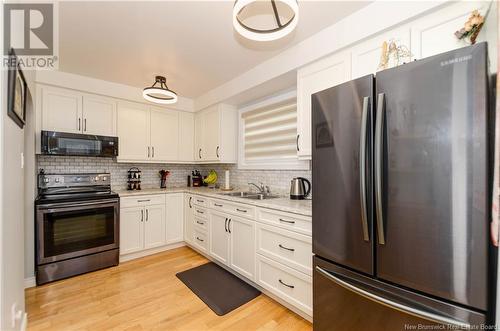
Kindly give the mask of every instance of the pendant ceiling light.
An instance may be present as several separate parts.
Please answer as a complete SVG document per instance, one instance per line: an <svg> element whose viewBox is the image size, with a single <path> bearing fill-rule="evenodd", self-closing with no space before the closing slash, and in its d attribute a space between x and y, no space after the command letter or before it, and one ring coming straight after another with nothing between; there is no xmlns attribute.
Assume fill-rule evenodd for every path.
<svg viewBox="0 0 500 331"><path fill-rule="evenodd" d="M154 84L150 87L144 88L143 93L143 97L147 100L151 102L163 104L171 104L176 103L178 98L176 93L169 89L166 83L166 78L163 76L156 76Z"/></svg>
<svg viewBox="0 0 500 331"><path fill-rule="evenodd" d="M233 25L236 31L245 38L258 41L270 41L279 39L287 35L294 30L297 25L299 17L299 10L297 0L271 0L267 1L259 0L236 0L233 9ZM250 6L257 4L261 5L265 3L269 5L270 13L272 7L272 13L274 17L275 23L273 26L262 28L250 27L249 23L245 23L243 17L246 11L250 11Z"/></svg>

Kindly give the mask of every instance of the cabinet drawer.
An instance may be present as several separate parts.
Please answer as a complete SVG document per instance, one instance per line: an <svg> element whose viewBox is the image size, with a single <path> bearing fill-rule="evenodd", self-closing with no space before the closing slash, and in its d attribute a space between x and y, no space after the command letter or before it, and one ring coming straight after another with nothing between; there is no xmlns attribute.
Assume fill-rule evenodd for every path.
<svg viewBox="0 0 500 331"><path fill-rule="evenodd" d="M200 230L196 227L193 232L193 245L201 251L207 253L208 251L208 237L207 232Z"/></svg>
<svg viewBox="0 0 500 331"><path fill-rule="evenodd" d="M311 277L258 254L257 255L257 283L282 299L298 308L312 317L312 279Z"/></svg>
<svg viewBox="0 0 500 331"><path fill-rule="evenodd" d="M275 260L304 273L312 275L312 242L311 237L305 235L299 234L276 227L257 223L257 252L267 257Z"/></svg>
<svg viewBox="0 0 500 331"><path fill-rule="evenodd" d="M257 220L264 223L277 226L285 229L290 230L308 235L312 235L312 226L311 217L283 212L266 209L262 208L258 208L257 213Z"/></svg>
<svg viewBox="0 0 500 331"><path fill-rule="evenodd" d="M195 205L193 208L193 212L195 217L203 218L204 219L208 219L208 211L206 208L200 207Z"/></svg>
<svg viewBox="0 0 500 331"><path fill-rule="evenodd" d="M120 198L120 206L123 207L129 207L147 205L165 204L165 194L157 194L155 195L148 195L134 196L124 197Z"/></svg>
<svg viewBox="0 0 500 331"><path fill-rule="evenodd" d="M209 230L208 229L208 220L204 218L199 217L195 215L194 220L194 226L204 230L205 231Z"/></svg>
<svg viewBox="0 0 500 331"><path fill-rule="evenodd" d="M210 200L210 208L224 212L229 213L240 216L249 218L254 219L255 215L255 207L243 204L233 203L235 202L229 202L222 200Z"/></svg>
<svg viewBox="0 0 500 331"><path fill-rule="evenodd" d="M196 205L204 207L207 207L208 205L208 199L206 197L198 196L193 196L193 204Z"/></svg>

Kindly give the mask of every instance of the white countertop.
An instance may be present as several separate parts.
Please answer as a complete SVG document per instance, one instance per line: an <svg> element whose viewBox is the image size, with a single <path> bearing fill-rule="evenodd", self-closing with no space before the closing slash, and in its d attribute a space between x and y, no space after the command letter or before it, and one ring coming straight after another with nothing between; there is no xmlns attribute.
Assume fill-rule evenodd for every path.
<svg viewBox="0 0 500 331"><path fill-rule="evenodd" d="M255 200L238 197L234 197L221 194L222 193L230 193L219 189L213 189L205 187L178 187L164 189L156 188L146 188L139 191L131 190L113 190L120 195L120 197L155 194L170 193L190 193L225 200L262 207L308 216L312 216L312 200L292 200L288 197L273 198L266 200ZM235 190L231 192L236 192L239 190Z"/></svg>

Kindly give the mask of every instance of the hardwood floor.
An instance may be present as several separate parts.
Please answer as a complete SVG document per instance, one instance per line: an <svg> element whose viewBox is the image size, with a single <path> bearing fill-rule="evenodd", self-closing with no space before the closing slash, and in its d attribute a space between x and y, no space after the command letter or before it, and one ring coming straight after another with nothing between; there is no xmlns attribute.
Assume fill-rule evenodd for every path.
<svg viewBox="0 0 500 331"><path fill-rule="evenodd" d="M121 264L115 267L79 276L26 290L26 307L28 314L28 330L93 330L125 330L129 331L148 330L275 330L293 331L313 330L310 323L263 294L257 298L224 316L218 316L213 312L175 276L176 273L207 262L208 260L189 248L183 247Z"/></svg>

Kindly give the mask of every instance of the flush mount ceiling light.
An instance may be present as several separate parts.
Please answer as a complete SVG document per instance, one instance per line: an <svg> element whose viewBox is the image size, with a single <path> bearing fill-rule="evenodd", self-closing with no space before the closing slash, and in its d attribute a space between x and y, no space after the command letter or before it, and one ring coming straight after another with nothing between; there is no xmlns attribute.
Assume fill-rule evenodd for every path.
<svg viewBox="0 0 500 331"><path fill-rule="evenodd" d="M233 9L233 25L236 31L245 38L258 41L270 41L279 39L287 35L294 30L297 25L299 17L299 12L297 0L271 0L267 1L259 0L236 0ZM252 21L251 17L242 17L251 15L252 10L256 14L257 10L249 7L254 7L257 5L261 6L266 5L269 7L268 13L272 11L274 18L273 24L264 28L251 27L249 21Z"/></svg>
<svg viewBox="0 0 500 331"><path fill-rule="evenodd" d="M176 103L178 98L176 93L169 89L166 83L166 78L163 76L155 76L155 83L150 87L144 88L143 93L143 97L147 100L151 102L163 104L171 104Z"/></svg>

